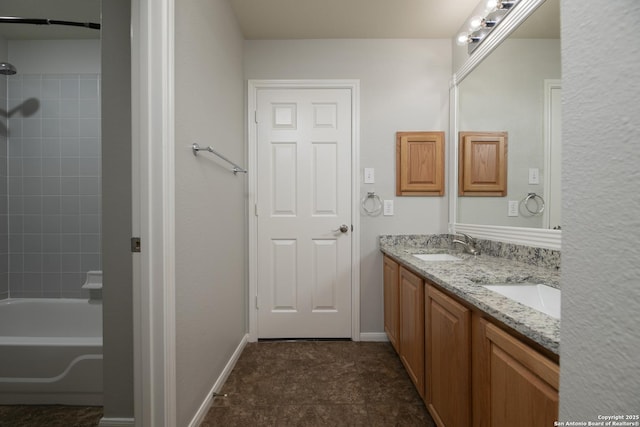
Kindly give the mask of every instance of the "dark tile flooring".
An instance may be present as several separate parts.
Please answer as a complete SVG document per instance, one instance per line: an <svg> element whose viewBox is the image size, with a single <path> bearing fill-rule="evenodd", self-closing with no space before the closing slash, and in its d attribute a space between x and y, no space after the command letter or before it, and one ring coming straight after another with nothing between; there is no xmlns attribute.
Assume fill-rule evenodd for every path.
<svg viewBox="0 0 640 427"><path fill-rule="evenodd" d="M307 342L268 342L250 343L246 347L220 393L226 393L228 397L216 397L201 427L217 426L331 426L435 426L395 352L389 343L381 343L338 341L311 341Z"/></svg>
<svg viewBox="0 0 640 427"><path fill-rule="evenodd" d="M86 407L64 406L53 405L47 406L10 405L12 406L0 406L0 427L96 427L102 417L103 411L102 407Z"/></svg>
<svg viewBox="0 0 640 427"><path fill-rule="evenodd" d="M398 357L389 343L370 343L342 341L306 341L300 342L264 342L248 344L221 391L228 397L216 397L211 408L201 426L247 427L262 426L403 426L435 426L422 401L408 377ZM96 427L102 415L102 407L36 406L0 406L0 427Z"/></svg>

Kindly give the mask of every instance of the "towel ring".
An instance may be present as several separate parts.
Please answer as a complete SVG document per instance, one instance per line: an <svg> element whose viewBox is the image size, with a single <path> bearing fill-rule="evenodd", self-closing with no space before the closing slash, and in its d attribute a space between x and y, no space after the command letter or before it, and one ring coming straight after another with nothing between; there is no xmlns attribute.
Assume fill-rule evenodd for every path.
<svg viewBox="0 0 640 427"><path fill-rule="evenodd" d="M535 193L528 193L527 197L523 200L523 204L526 210L531 214L536 216L542 214L545 208L545 203L543 198ZM535 208L532 209L529 205L530 200L535 204Z"/></svg>
<svg viewBox="0 0 640 427"><path fill-rule="evenodd" d="M363 209L367 214L372 216L380 213L382 209L382 202L379 196L372 192L368 192L367 195L362 198L361 203ZM371 201L371 203L367 202Z"/></svg>

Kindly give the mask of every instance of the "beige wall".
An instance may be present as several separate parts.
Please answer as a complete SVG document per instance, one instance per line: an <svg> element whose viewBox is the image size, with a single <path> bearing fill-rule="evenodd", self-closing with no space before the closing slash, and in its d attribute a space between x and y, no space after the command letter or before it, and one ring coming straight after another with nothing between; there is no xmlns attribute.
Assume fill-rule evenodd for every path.
<svg viewBox="0 0 640 427"><path fill-rule="evenodd" d="M177 426L187 426L247 331L247 317L246 178L244 174L233 175L226 164L207 153L193 157L190 147L195 141L204 146L210 145L239 164L245 164L244 117L244 88L242 76L242 59L243 39L228 0L201 1L193 0L177 0L175 6L175 207L176 265L177 415Z"/></svg>
<svg viewBox="0 0 640 427"><path fill-rule="evenodd" d="M638 27L640 3L635 0L621 0L613 9L607 0L562 0L563 120L563 188L562 321L560 407L560 421L598 421L598 415L638 415L640 388L640 336L638 332L640 299L640 248L638 241L640 234L640 199L638 193L640 154L640 80L636 79L640 65L640 43L629 35L629 29Z"/></svg>
<svg viewBox="0 0 640 427"><path fill-rule="evenodd" d="M447 197L395 197L395 132L414 130L448 130L449 96L448 86L451 75L451 51L450 40L335 40L245 41L245 61L244 74L246 79L360 79L360 167L375 167L376 184L362 184L356 198L360 198L370 191L375 191L382 199L395 199L395 215L370 217L362 214L360 235L361 255L360 265L361 283L361 332L383 333L382 264L382 258L377 246L377 236L381 234L406 233L433 233L446 232L448 219Z"/></svg>

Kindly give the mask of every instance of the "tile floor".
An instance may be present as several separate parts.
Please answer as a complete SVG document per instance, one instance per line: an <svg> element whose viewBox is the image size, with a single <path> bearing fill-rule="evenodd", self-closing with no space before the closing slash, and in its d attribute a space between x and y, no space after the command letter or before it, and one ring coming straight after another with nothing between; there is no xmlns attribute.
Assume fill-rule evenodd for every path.
<svg viewBox="0 0 640 427"><path fill-rule="evenodd" d="M102 407L81 407L52 405L48 406L38 406L12 405L10 406L0 406L0 427L93 427L97 426L103 414Z"/></svg>
<svg viewBox="0 0 640 427"><path fill-rule="evenodd" d="M308 342L268 342L250 343L246 347L220 393L226 393L228 397L216 397L201 427L217 426L331 426L435 426L395 352L389 343L378 343L341 341L312 341Z"/></svg>
<svg viewBox="0 0 640 427"><path fill-rule="evenodd" d="M422 401L408 377L397 355L389 343L370 343L343 341L306 341L300 342L264 342L248 344L222 389L228 397L216 397L201 427L308 426L403 426L435 426ZM0 406L0 427L96 427L102 415L102 407L26 406Z"/></svg>

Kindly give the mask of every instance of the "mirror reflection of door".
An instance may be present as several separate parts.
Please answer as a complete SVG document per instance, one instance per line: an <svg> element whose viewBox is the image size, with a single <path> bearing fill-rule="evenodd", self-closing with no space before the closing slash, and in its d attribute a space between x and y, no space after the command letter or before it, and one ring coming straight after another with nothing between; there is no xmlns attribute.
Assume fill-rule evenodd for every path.
<svg viewBox="0 0 640 427"><path fill-rule="evenodd" d="M561 120L561 80L551 79L545 80L545 109L544 113L545 121L545 175L544 179L545 187L544 193L548 203L543 223L545 228L556 229L560 229L562 223L561 218Z"/></svg>

